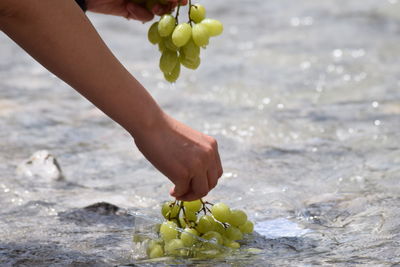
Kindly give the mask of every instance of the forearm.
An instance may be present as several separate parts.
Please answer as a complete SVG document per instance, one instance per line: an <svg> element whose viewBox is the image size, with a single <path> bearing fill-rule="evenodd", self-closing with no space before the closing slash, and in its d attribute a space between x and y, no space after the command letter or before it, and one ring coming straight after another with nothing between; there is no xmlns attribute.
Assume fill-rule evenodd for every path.
<svg viewBox="0 0 400 267"><path fill-rule="evenodd" d="M8 16L0 16L0 28L45 67L73 87L113 119L133 134L139 129L150 128L160 117L162 112L147 91L129 73L112 54L103 42L89 21L73 0L26 0L22 1L8 0L2 0L3 8L8 5L12 6Z"/></svg>

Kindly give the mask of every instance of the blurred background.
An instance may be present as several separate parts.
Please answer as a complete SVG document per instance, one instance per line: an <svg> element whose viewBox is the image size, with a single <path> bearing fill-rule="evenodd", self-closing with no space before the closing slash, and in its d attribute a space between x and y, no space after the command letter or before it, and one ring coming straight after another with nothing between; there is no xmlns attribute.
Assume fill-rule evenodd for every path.
<svg viewBox="0 0 400 267"><path fill-rule="evenodd" d="M165 82L158 68L159 51L147 41L147 29L151 25L110 16L87 14L101 36L122 63L150 92L168 113L194 128L217 138L225 172L217 187L206 198L212 202L222 201L236 208L243 208L256 223L257 236L246 245L262 251L233 261L240 266L273 265L365 265L383 266L400 264L400 0L381 0L221 1L201 0L209 17L223 21L225 29L223 35L212 39L207 49L202 51L202 63L197 71L183 70L177 83L172 85ZM89 215L81 208L99 202L107 202L127 210L141 212L151 218L159 217L159 203L170 198L168 192L171 183L151 166L135 147L132 138L120 127L73 90L37 63L2 33L0 34L0 207L0 265L79 265L118 265L134 263L131 247L132 221L122 215L107 217ZM25 162L34 152L46 149L59 162L63 179L50 154L35 155L39 165ZM211 264L229 264L216 261Z"/></svg>

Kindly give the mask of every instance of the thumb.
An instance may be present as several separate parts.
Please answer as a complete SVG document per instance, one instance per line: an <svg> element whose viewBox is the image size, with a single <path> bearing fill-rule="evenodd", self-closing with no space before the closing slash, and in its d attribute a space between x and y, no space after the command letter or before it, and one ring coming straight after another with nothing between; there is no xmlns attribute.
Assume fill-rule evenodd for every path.
<svg viewBox="0 0 400 267"><path fill-rule="evenodd" d="M191 179L188 179L188 180L180 182L180 183L175 184L175 186L170 190L170 194L172 197L179 198L179 197L184 195L187 194L190 188L190 185Z"/></svg>

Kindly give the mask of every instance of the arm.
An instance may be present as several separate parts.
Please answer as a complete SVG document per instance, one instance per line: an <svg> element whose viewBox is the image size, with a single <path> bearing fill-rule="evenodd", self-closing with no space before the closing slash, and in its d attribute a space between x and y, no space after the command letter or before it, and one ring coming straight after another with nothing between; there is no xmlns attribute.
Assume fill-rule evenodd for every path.
<svg viewBox="0 0 400 267"><path fill-rule="evenodd" d="M4 32L44 66L73 87L104 112L128 131L133 137L137 146L148 160L174 183L175 187L170 191L171 195L182 200L192 200L205 196L216 184L218 179L222 174L222 169L215 140L178 122L163 112L154 100L138 81L118 62L101 39L89 21L73 0L26 0L22 1L8 0L1 0L0 5L0 29Z"/></svg>

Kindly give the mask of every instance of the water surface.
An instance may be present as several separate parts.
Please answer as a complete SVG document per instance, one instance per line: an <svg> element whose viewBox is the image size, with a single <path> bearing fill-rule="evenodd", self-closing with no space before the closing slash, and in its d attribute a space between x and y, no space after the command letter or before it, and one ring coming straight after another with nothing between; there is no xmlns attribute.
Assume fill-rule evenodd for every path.
<svg viewBox="0 0 400 267"><path fill-rule="evenodd" d="M244 246L262 249L260 254L244 253L236 258L197 263L204 266L234 263L241 266L292 265L301 266L324 265L353 265L396 266L400 261L400 0L360 0L338 1L329 0L275 1L219 1L203 0L209 16L220 19L225 25L225 35L214 39L203 53L201 67L194 72L184 70L179 81L174 87L164 82L157 68L159 53L146 40L147 25L108 16L88 15L107 44L133 75L143 83L166 111L191 126L217 138L226 173L207 198L211 202L223 201L237 208L245 208L257 225L258 234ZM158 203L167 199L170 183L147 162L135 147L129 135L79 95L35 62L4 35L0 34L0 227L0 265L121 265L135 263L131 242L134 218L125 213L99 215L81 208L104 201L125 209L146 214L151 218L158 218ZM65 181L51 181L37 177L31 178L16 173L17 166L37 150L49 150L57 159L64 173Z"/></svg>

